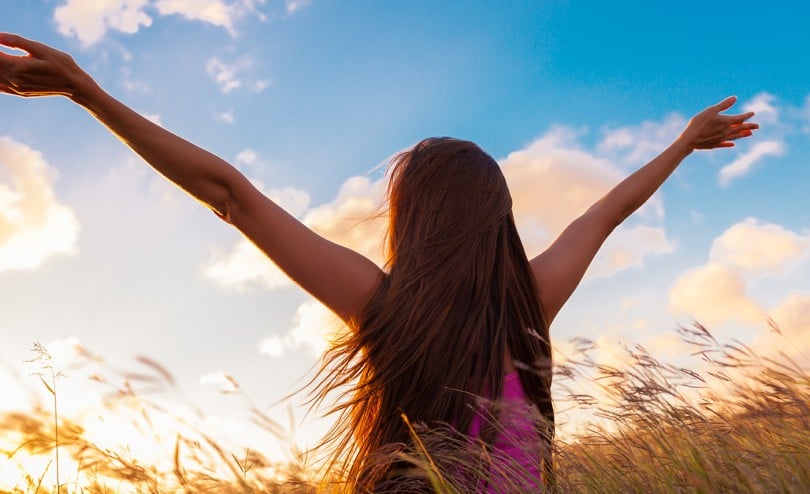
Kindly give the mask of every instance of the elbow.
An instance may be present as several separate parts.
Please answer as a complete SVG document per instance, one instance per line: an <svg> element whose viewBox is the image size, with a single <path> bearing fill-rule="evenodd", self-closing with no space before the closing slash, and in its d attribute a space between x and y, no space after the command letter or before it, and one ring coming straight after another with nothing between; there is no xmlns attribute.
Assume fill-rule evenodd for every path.
<svg viewBox="0 0 810 494"><path fill-rule="evenodd" d="M228 204L227 202L217 207L213 206L209 206L216 216L227 223L234 225L232 214Z"/></svg>
<svg viewBox="0 0 810 494"><path fill-rule="evenodd" d="M205 201L207 206L214 212L214 214L224 221L230 224L234 224L237 207L237 202L235 197L230 188L224 185L220 185L212 196L209 201Z"/></svg>

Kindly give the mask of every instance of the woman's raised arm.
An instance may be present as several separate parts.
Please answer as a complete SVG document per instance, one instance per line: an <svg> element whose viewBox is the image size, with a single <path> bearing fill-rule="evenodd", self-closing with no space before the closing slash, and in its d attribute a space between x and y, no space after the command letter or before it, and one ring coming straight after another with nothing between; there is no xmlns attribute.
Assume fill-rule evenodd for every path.
<svg viewBox="0 0 810 494"><path fill-rule="evenodd" d="M730 109L736 101L736 97L729 97L717 104L707 108L692 118L680 136L660 155L621 182L567 227L546 251L531 260L531 265L540 296L540 300L549 321L553 319L578 285L590 263L609 234L630 215L646 202L687 156L694 150L734 147L734 140L751 136L758 124L745 122L753 116L753 112L736 115L722 115L721 112Z"/></svg>
<svg viewBox="0 0 810 494"><path fill-rule="evenodd" d="M0 33L0 44L27 52L26 56L15 56L0 52L0 92L26 97L57 95L66 96L83 107L161 174L207 206L246 235L295 281L345 320L358 316L382 275L382 271L372 262L358 253L322 238L290 215L255 188L239 171L215 155L185 140L141 116L108 94L66 54L43 44L11 34Z"/></svg>

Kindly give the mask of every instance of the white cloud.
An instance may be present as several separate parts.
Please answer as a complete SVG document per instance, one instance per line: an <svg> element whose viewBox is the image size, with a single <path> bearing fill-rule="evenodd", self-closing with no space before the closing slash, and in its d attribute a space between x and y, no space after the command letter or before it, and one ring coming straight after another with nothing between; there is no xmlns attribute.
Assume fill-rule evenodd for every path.
<svg viewBox="0 0 810 494"><path fill-rule="evenodd" d="M224 112L217 116L218 120L228 124L234 124L235 122L234 110L229 110Z"/></svg>
<svg viewBox="0 0 810 494"><path fill-rule="evenodd" d="M773 103L776 99L774 95L766 92L763 92L758 94L749 101L745 103L742 107L743 112L748 112L752 111L756 113L755 119L760 123L765 124L774 124L778 122L779 118L779 111Z"/></svg>
<svg viewBox="0 0 810 494"><path fill-rule="evenodd" d="M272 357L279 357L283 355L285 350L285 340L283 337L276 335L271 335L261 340L259 344L259 349L260 353L268 355Z"/></svg>
<svg viewBox="0 0 810 494"><path fill-rule="evenodd" d="M293 14L310 3L311 0L284 0L287 14Z"/></svg>
<svg viewBox="0 0 810 494"><path fill-rule="evenodd" d="M634 164L641 164L653 158L671 144L684 128L687 120L679 114L670 114L663 122L653 121L646 121L636 126L627 126L606 131L602 140L598 145L599 152L611 156L615 155L623 162Z"/></svg>
<svg viewBox="0 0 810 494"><path fill-rule="evenodd" d="M511 153L500 163L512 193L514 214L520 231L530 255L544 247L575 218L586 211L589 206L610 190L611 186L619 182L624 175L608 161L593 155L579 148L576 139L577 133L570 128L556 127L522 150Z"/></svg>
<svg viewBox="0 0 810 494"><path fill-rule="evenodd" d="M292 215L297 217L302 215L308 208L310 200L309 194L303 190L292 187L286 187L279 189L272 189L265 194L272 200L283 208ZM263 189L260 183L255 183L260 190Z"/></svg>
<svg viewBox="0 0 810 494"><path fill-rule="evenodd" d="M0 137L0 271L37 269L54 256L75 253L79 229L79 223L73 210L69 207L60 203L56 197L52 186L54 171L48 166L41 153L8 137Z"/></svg>
<svg viewBox="0 0 810 494"><path fill-rule="evenodd" d="M702 323L712 326L731 321L747 323L762 328L767 319L767 310L747 294L748 278L779 275L807 260L810 252L810 236L798 234L775 224L764 224L751 217L732 226L714 240L708 262L681 275L670 289L670 305L674 310L687 313Z"/></svg>
<svg viewBox="0 0 810 494"><path fill-rule="evenodd" d="M215 26L222 27L234 34L235 4L229 5L219 0L157 0L155 6L161 15L167 15L178 14L190 20L195 20L205 22Z"/></svg>
<svg viewBox="0 0 810 494"><path fill-rule="evenodd" d="M145 11L149 4L149 0L67 0L67 2L55 9L54 16L60 33L67 36L76 36L83 45L90 45L102 39L108 29L115 30L129 34L137 32L141 26L148 27L152 24L152 17Z"/></svg>
<svg viewBox="0 0 810 494"><path fill-rule="evenodd" d="M732 226L713 241L710 256L710 260L714 262L725 263L739 269L748 274L770 274L781 272L806 258L810 250L810 235L800 235L775 224L764 224L753 218L748 218L743 221Z"/></svg>
<svg viewBox="0 0 810 494"><path fill-rule="evenodd" d="M272 81L268 79L262 79L264 80L259 80L251 82L250 89L254 92L259 93L263 91L272 85Z"/></svg>
<svg viewBox="0 0 810 494"><path fill-rule="evenodd" d="M221 92L226 94L237 89L244 88L257 93L261 92L270 86L272 82L266 79L256 80L244 75L254 67L254 62L249 56L243 56L235 60L224 60L219 57L212 57L206 64L205 68L207 73L219 87Z"/></svg>
<svg viewBox="0 0 810 494"><path fill-rule="evenodd" d="M259 341L259 351L272 357L279 357L289 350L303 348L315 356L320 356L328 347L331 336L337 331L344 327L341 321L328 309L317 301L312 300L303 303L297 309L293 327L283 336L273 335Z"/></svg>
<svg viewBox="0 0 810 494"><path fill-rule="evenodd" d="M513 197L516 220L529 256L537 255L570 223L623 179L627 174L606 158L582 149L578 143L579 133L570 128L556 127L521 151L512 152L501 164ZM645 257L651 254L665 254L674 250L663 229L649 224L631 226L626 225L616 230L601 249L587 275L588 279L610 276L624 269L642 266ZM655 196L639 211L635 220L648 222L660 220L663 216L663 206L659 196Z"/></svg>
<svg viewBox="0 0 810 494"><path fill-rule="evenodd" d="M782 142L775 140L766 140L757 142L746 152L741 155L731 163L723 167L718 174L718 181L721 186L727 186L732 180L746 175L750 173L754 165L766 156L781 156L785 151L785 147Z"/></svg>
<svg viewBox="0 0 810 494"><path fill-rule="evenodd" d="M806 366L810 365L810 293L791 293L770 313L781 334L772 332L761 335L754 343L754 347L766 352L774 353L781 352L790 356Z"/></svg>
<svg viewBox="0 0 810 494"><path fill-rule="evenodd" d="M227 253L215 253L212 260L205 266L203 272L205 276L214 281L224 288L239 291L244 291L257 286L271 290L292 285L289 278L264 255L256 246L246 239L242 239Z"/></svg>
<svg viewBox="0 0 810 494"><path fill-rule="evenodd" d="M262 21L266 20L266 15L259 11L259 6L265 3L265 0L235 0L227 2L222 0L68 0L54 10L54 17L60 33L67 36L75 36L86 46L99 42L110 29L128 34L134 34L142 27L150 27L155 13L160 16L179 15L189 20L202 22L226 29L230 34L234 35L236 21L252 14ZM288 13L292 13L305 2L288 2L284 4ZM290 10L290 3L300 4Z"/></svg>
<svg viewBox="0 0 810 494"><path fill-rule="evenodd" d="M127 91L147 93L152 89L144 82L133 78L132 70L127 67L122 67L121 71L122 79L122 85ZM128 61L132 56L125 52L124 59Z"/></svg>
<svg viewBox="0 0 810 494"><path fill-rule="evenodd" d="M673 331L668 332L651 336L643 340L642 346L655 356L670 356L677 357L690 354L694 352L694 348L685 343L682 337Z"/></svg>
<svg viewBox="0 0 810 494"><path fill-rule="evenodd" d="M258 155L253 149L247 148L237 154L234 161L236 165L240 167L247 166L252 166L258 163Z"/></svg>
<svg viewBox="0 0 810 494"><path fill-rule="evenodd" d="M630 268L642 268L645 260L649 255L664 255L674 252L675 246L669 241L663 228L644 225L638 225L631 227L620 227L608 238L601 250L603 254L597 256L589 270L589 277L593 278L600 277L609 277L623 270Z"/></svg>
<svg viewBox="0 0 810 494"><path fill-rule="evenodd" d="M246 66L245 62L233 64L227 64L217 57L214 57L207 62L206 67L206 71L215 81L223 93L227 93L241 86L242 82L237 73Z"/></svg>
<svg viewBox="0 0 810 494"><path fill-rule="evenodd" d="M763 324L767 319L764 310L746 294L746 284L740 273L725 265L718 263L710 263L682 274L671 287L669 295L671 307L677 312L684 313L710 327L729 321L735 321L757 325Z"/></svg>
<svg viewBox="0 0 810 494"><path fill-rule="evenodd" d="M228 373L221 371L209 373L200 377L199 381L200 385L207 386L214 386L222 393L230 394L236 392L238 388L238 384Z"/></svg>
<svg viewBox="0 0 810 494"><path fill-rule="evenodd" d="M342 186L336 199L332 202L309 210L304 217L304 223L318 233L334 242L353 249L379 264L383 261L383 240L387 224L387 216L378 214L378 209L384 195L386 180L382 179L373 182L365 177L356 176L348 179Z"/></svg>

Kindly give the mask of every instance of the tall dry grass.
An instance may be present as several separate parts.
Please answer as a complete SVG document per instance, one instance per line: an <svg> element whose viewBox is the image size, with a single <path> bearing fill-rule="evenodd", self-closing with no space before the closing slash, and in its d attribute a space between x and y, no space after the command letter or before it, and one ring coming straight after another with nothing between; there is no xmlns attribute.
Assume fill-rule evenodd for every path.
<svg viewBox="0 0 810 494"><path fill-rule="evenodd" d="M704 327L696 324L679 332L693 350L687 366L662 363L640 346L625 349L632 365L626 368L606 367L586 359L578 365L596 370L596 383L612 403L608 406L593 402L586 403L594 415L605 420L579 436L557 444L557 480L561 492L606 493L801 493L810 492L810 374L785 355L762 356L739 342L721 343Z"/></svg>
<svg viewBox="0 0 810 494"><path fill-rule="evenodd" d="M35 343L33 360L24 361L34 365L32 383L44 385L53 403L34 403L30 411L0 413L0 472L14 468L20 472L19 478L0 484L0 494L21 493L47 494L102 493L251 493L264 494L316 492L307 468L305 456L297 450L289 430L255 405L236 380L229 377L231 392L241 395L250 412L252 423L284 445L289 457L287 461L271 461L261 452L264 448L232 450L220 439L205 430L205 413L184 400L172 374L163 366L147 357L137 357L138 368L133 371L124 371L103 363L103 359L87 353L81 361L93 367L90 379L107 390L100 408L91 412L103 420L115 418L118 423L123 422L153 445L164 461L156 465L140 457L124 444L115 449L95 441L79 422L61 414L58 405L64 399L56 382L65 375L54 368L53 359L44 346ZM184 401L185 416L170 411L160 398L170 395L170 401ZM113 428L107 435L116 435Z"/></svg>
<svg viewBox="0 0 810 494"><path fill-rule="evenodd" d="M718 342L706 328L699 325L679 330L692 351L676 364L663 362L639 345L626 347L622 365L607 365L592 358L595 344L580 338L574 343L575 353L556 366L557 410L574 410L591 418L580 425L578 433L559 436L554 446L555 472L554 491L564 493L810 493L810 377L807 371L784 355L764 356L737 342ZM293 454L288 462L271 462L256 449L233 453L203 430L188 429L163 445L172 459L167 465L147 465L123 451L104 449L86 438L81 426L67 418L59 417L58 451L76 461L75 471L61 473L60 493L142 492L147 493L181 492L268 493L329 491L331 483L312 478L304 455ZM497 458L481 441L461 436L448 427L427 428L422 424L410 424L414 439L411 445L393 447L379 459L405 465L397 477L380 486L380 492L421 492L464 493L482 490L486 478L496 471L505 492L526 492L525 472L507 458ZM16 450L3 451L7 463L23 452L55 458L45 469L55 468L57 410L44 405L25 412L0 416L0 437L18 437ZM138 413L140 427L147 429L156 416L167 412L137 392L130 378L114 390L115 398ZM43 481L46 471L27 472L14 487L0 492L55 493L56 487ZM291 440L282 427L247 400L257 424L282 441ZM145 360L152 374L131 374L146 382L174 386L172 376L158 364Z"/></svg>

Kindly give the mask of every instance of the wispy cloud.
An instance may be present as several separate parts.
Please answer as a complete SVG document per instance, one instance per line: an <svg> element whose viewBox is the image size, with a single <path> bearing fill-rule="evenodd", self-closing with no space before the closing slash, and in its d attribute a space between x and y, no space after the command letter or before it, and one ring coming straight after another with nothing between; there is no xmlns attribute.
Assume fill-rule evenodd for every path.
<svg viewBox="0 0 810 494"><path fill-rule="evenodd" d="M668 238L664 228L659 226L641 225L627 227L619 227L606 241L602 248L602 253L589 270L589 278L609 277L628 268L642 268L649 257L670 254L676 250L676 245Z"/></svg>
<svg viewBox="0 0 810 494"><path fill-rule="evenodd" d="M235 63L227 63L223 61L218 57L214 57L209 60L206 65L206 71L214 80L219 87L221 92L226 94L242 86L243 83L239 76L239 72L250 65L249 59L243 59Z"/></svg>
<svg viewBox="0 0 810 494"><path fill-rule="evenodd" d="M292 328L285 335L272 335L263 339L259 343L259 352L272 357L281 357L291 350L302 349L315 356L319 356L328 348L331 335L343 327L342 323L331 311L321 304L315 301L306 301L298 307Z"/></svg>
<svg viewBox="0 0 810 494"><path fill-rule="evenodd" d="M662 121L645 121L638 125L605 130L601 141L598 145L597 149L600 154L611 157L615 160L635 165L642 164L656 156L676 138L686 125L686 119L678 114L671 114Z"/></svg>
<svg viewBox="0 0 810 494"><path fill-rule="evenodd" d="M236 11L234 7L238 2L229 5L220 0L157 0L154 5L160 15L170 15L175 14L180 15L186 19L200 21L224 28L234 35L234 23L236 15Z"/></svg>
<svg viewBox="0 0 810 494"><path fill-rule="evenodd" d="M117 2L90 0L68 0L64 4L56 8L54 12L54 17L60 33L67 36L76 36L83 45L91 45L101 40L108 30L114 30L132 35L142 27L149 27L152 23L152 18L146 11L150 0L122 0Z"/></svg>
<svg viewBox="0 0 810 494"><path fill-rule="evenodd" d="M778 123L779 119L779 109L775 105L776 97L772 94L766 92L762 92L753 97L750 101L746 102L742 107L743 112L748 112L752 111L756 113L756 120L761 123L766 125Z"/></svg>
<svg viewBox="0 0 810 494"><path fill-rule="evenodd" d="M122 79L122 85L126 91L148 93L151 89L148 84L140 80L135 79L131 69L127 67L122 67L121 71Z"/></svg>
<svg viewBox="0 0 810 494"><path fill-rule="evenodd" d="M219 57L214 57L208 60L205 68L207 73L219 87L221 92L225 94L240 88L244 88L256 93L261 93L273 83L268 79L256 79L250 77L250 73L255 65L253 59L248 56L243 56L232 61L226 61Z"/></svg>
<svg viewBox="0 0 810 494"><path fill-rule="evenodd" d="M286 10L287 14L293 14L311 3L311 0L284 0Z"/></svg>
<svg viewBox="0 0 810 494"><path fill-rule="evenodd" d="M251 15L262 21L266 20L266 16L259 8L266 0L130 0L110 1L88 0L67 0L54 10L54 17L60 33L67 36L74 36L86 46L99 42L111 30L133 35L142 28L147 28L151 26L156 16L180 15L186 19L205 23L225 29L232 35L236 34L236 22ZM286 0L285 11L290 15L309 2L301 0Z"/></svg>
<svg viewBox="0 0 810 494"><path fill-rule="evenodd" d="M238 388L238 384L232 376L224 371L216 371L218 372L207 373L200 377L199 384L205 386L214 386L222 393L228 394L236 392Z"/></svg>
<svg viewBox="0 0 810 494"><path fill-rule="evenodd" d="M79 230L79 222L73 210L57 200L52 183L55 172L47 163L41 153L8 137L0 137L0 271L37 269L54 256L75 253Z"/></svg>
<svg viewBox="0 0 810 494"><path fill-rule="evenodd" d="M227 110L217 116L217 120L229 124L234 124L235 122L235 118L234 111L232 110Z"/></svg>
<svg viewBox="0 0 810 494"><path fill-rule="evenodd" d="M747 151L741 155L736 159L721 169L718 174L718 183L723 187L727 186L735 179L748 175L757 163L767 156L780 156L784 154L785 150L785 146L782 142L775 140L766 140L757 142Z"/></svg>

